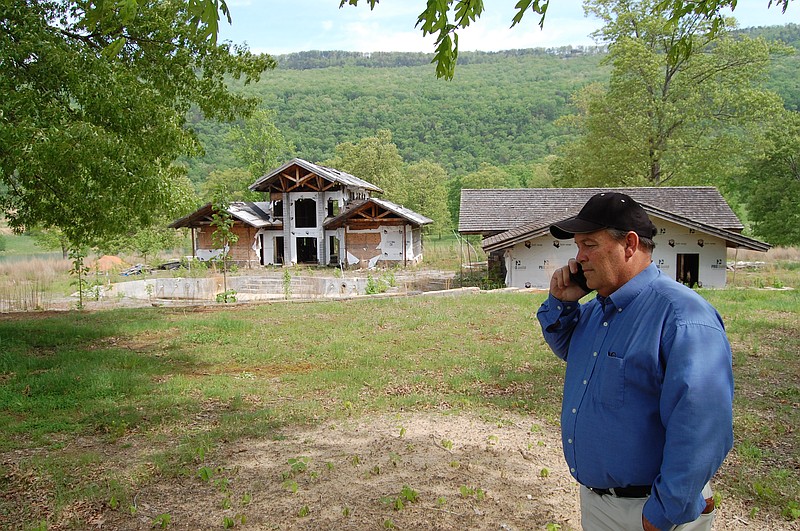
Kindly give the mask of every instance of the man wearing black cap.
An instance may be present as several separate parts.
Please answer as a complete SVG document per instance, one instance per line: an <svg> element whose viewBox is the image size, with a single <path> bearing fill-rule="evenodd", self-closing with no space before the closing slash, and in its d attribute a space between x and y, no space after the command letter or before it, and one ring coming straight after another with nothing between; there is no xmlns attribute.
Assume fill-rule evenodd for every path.
<svg viewBox="0 0 800 531"><path fill-rule="evenodd" d="M551 226L551 233L558 239L574 238L578 251L575 259L553 273L549 295L537 313L544 337L556 355L567 362L561 418L563 453L572 474L581 485L581 514L583 530L592 531L710 530L715 511L709 482L732 446L732 410L733 386L731 349L719 314L699 294L666 276L651 262L656 230L643 208L624 193L609 192L592 196L577 216ZM582 305L578 302L590 290L597 290L597 297ZM586 290L577 283L579 264L584 272Z"/></svg>

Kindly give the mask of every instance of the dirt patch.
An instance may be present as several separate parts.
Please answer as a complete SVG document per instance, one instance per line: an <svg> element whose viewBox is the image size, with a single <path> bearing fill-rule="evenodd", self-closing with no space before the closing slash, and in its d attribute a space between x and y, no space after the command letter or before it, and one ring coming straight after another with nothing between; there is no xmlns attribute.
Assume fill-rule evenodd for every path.
<svg viewBox="0 0 800 531"><path fill-rule="evenodd" d="M97 527L123 530L150 529L159 518L169 518L168 529L220 529L228 525L240 529L318 529L509 530L550 529L580 530L578 487L564 466L557 429L523 416L480 417L473 414L416 413L374 416L326 423L314 428L290 430L275 438L235 442L214 455L214 461L201 463L186 477L156 481L135 493L135 515L129 507L96 507L93 515L83 520ZM771 520L765 515L749 516L743 503L725 497L714 529L798 529L797 523Z"/></svg>

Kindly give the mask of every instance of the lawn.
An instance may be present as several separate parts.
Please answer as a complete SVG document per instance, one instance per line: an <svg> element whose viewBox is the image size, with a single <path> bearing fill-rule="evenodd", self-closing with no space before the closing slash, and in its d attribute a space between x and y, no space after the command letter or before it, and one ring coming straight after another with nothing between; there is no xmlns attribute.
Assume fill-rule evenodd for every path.
<svg viewBox="0 0 800 531"><path fill-rule="evenodd" d="M87 528L99 517L119 521L135 516L138 492L173 481L193 481L196 488L224 479L226 484L235 473L216 463L233 448L286 438L286 433L375 415L418 414L433 411L532 419L556 430L564 366L546 349L533 314L545 294L498 291L443 297L370 297L334 302L287 302L195 308L120 309L92 312L0 314L0 527L26 529ZM744 519L770 518L794 529L800 516L800 437L796 428L800 423L800 292L793 290L745 289L701 291L723 314L734 350L736 444L716 482L719 497L745 509ZM248 491L237 498L238 512L219 518L219 527L246 527ZM307 465L299 456L286 469L282 482L291 490L294 474ZM278 528L303 528L302 518L316 509L312 503ZM169 513L151 515L153 526L182 527ZM478 491L465 484L459 498L476 499ZM538 527L562 525L551 514ZM396 501L412 495L398 484ZM77 509L94 506L93 518Z"/></svg>

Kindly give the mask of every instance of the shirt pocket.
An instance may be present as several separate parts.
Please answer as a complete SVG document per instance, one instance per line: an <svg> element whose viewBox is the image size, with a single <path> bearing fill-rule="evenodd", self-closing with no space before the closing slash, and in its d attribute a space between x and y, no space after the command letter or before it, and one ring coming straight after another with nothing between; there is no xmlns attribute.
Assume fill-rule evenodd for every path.
<svg viewBox="0 0 800 531"><path fill-rule="evenodd" d="M599 385L599 394L600 402L606 407L613 409L617 409L623 407L625 386L625 359L617 357L609 353L607 355L601 371Z"/></svg>

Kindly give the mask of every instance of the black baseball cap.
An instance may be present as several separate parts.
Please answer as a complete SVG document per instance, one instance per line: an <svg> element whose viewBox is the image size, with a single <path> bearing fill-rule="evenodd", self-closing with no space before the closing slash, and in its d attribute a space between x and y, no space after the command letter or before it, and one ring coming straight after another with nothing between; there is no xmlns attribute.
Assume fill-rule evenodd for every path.
<svg viewBox="0 0 800 531"><path fill-rule="evenodd" d="M593 232L607 228L636 232L640 237L653 238L656 233L656 228L643 208L628 195L616 192L607 192L597 194L591 197L576 216L550 226L550 233L558 239L572 239L575 234Z"/></svg>

